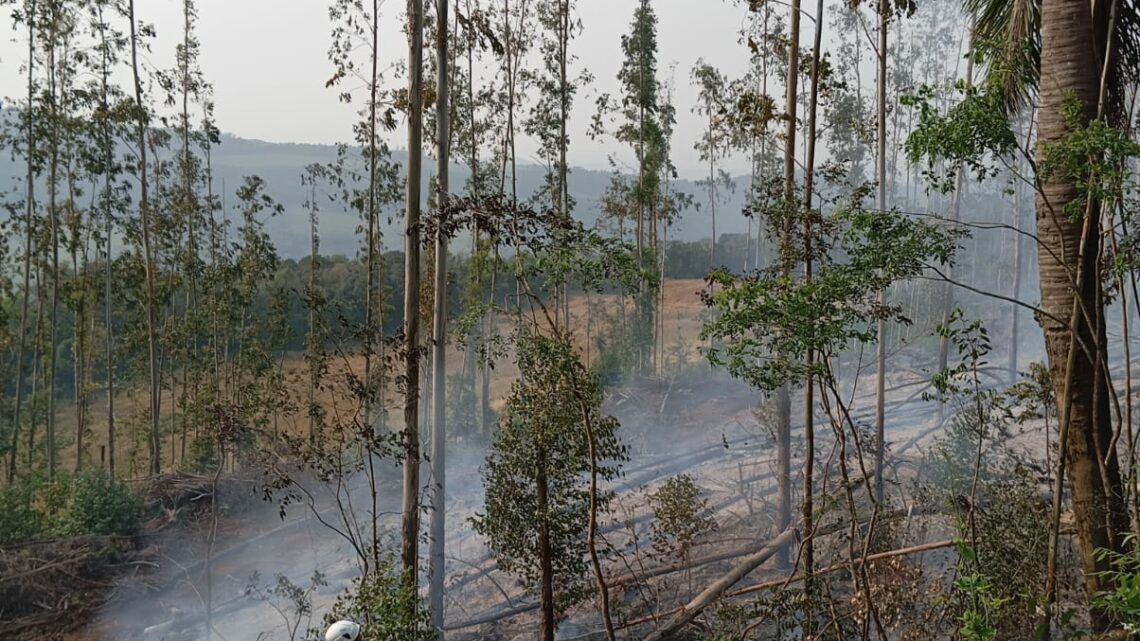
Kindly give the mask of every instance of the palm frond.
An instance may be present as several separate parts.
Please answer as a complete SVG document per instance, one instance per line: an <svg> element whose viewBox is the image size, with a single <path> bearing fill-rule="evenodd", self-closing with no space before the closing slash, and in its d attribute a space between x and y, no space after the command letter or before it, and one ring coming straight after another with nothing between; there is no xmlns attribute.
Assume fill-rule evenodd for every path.
<svg viewBox="0 0 1140 641"><path fill-rule="evenodd" d="M1119 121L1126 117L1126 88L1135 87L1140 80L1140 9L1134 0L1115 0L1119 2L1117 20L1115 28L1115 54L1109 77L1109 111L1110 119Z"/></svg>
<svg viewBox="0 0 1140 641"><path fill-rule="evenodd" d="M1035 100L1040 77L1041 51L1041 0L963 0L965 9L973 22L973 39L976 58L985 75L985 80L1002 98L1002 106L1010 113L1023 109ZM1093 0L1091 4L1098 33L1105 34L1109 25L1109 2L1118 1L1118 13L1114 30L1114 54L1108 77L1108 113L1111 120L1123 117L1125 89L1140 82L1140 8L1135 0ZM1096 52L1100 58L1104 52Z"/></svg>
<svg viewBox="0 0 1140 641"><path fill-rule="evenodd" d="M1041 46L1040 31L1040 0L964 0L964 6L973 23L973 48L987 80L1002 98L1002 106L1011 113L1022 109L1034 100L1038 84Z"/></svg>

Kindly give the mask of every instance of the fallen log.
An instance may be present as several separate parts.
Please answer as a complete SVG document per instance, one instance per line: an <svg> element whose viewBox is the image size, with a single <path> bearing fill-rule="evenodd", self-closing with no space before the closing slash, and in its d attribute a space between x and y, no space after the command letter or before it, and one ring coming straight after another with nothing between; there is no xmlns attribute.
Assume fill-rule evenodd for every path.
<svg viewBox="0 0 1140 641"><path fill-rule="evenodd" d="M795 527L789 527L759 551L743 559L727 574L711 584L686 605L681 607L680 612L664 626L647 636L643 641L661 641L671 637L687 625L706 607L718 599L725 592L751 572L767 561L796 539L798 533Z"/></svg>
<svg viewBox="0 0 1140 641"><path fill-rule="evenodd" d="M1089 641L1137 641L1140 637L1140 633L1123 630L1118 630L1110 632L1088 637Z"/></svg>
<svg viewBox="0 0 1140 641"><path fill-rule="evenodd" d="M818 568L813 572L817 576L824 575L850 569L852 563L870 562L883 559L914 554L951 547L955 544L955 540L945 540L877 553L858 558L853 561L834 564L823 568ZM769 581L746 587L726 593L726 597L736 597L799 582L804 578L801 573L791 577Z"/></svg>
<svg viewBox="0 0 1140 641"><path fill-rule="evenodd" d="M678 562L656 566L639 573L625 573L611 580L610 586L624 586L689 569L694 569L714 563L739 558L758 551L755 543L751 545L724 552L716 553L694 558L686 564ZM940 510L928 509L895 510L878 516L878 521L887 522L914 516L940 513ZM832 535L849 528L851 524L844 522L839 522L816 529L815 537L820 537ZM871 515L860 518L859 525L864 525L870 521Z"/></svg>
<svg viewBox="0 0 1140 641"><path fill-rule="evenodd" d="M956 543L952 540L944 540L869 555L864 559L868 562L951 547ZM724 593L724 598L733 598L765 590L778 588L795 583L801 582L804 578L801 573L794 576L771 580ZM663 613L657 613L627 621L620 627L627 628L655 621L665 616L670 616L680 613L684 607L679 607ZM823 568L817 568L814 573L816 577L849 569L852 563L860 563L862 559L857 559L852 562L837 563Z"/></svg>

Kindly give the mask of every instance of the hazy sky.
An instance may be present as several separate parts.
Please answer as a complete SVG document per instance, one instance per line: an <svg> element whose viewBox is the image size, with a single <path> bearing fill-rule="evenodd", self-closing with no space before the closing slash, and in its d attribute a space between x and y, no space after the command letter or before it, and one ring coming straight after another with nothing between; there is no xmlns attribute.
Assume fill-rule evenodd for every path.
<svg viewBox="0 0 1140 641"><path fill-rule="evenodd" d="M242 137L285 142L330 143L349 139L356 107L338 104L334 91L324 86L332 71L326 56L329 43L328 3L323 0L197 0L199 15L198 34L202 50L200 64L207 79L214 84L217 120L222 130ZM670 65L676 62L675 81L679 127L674 146L676 163L683 176L694 177L705 171L692 149L702 123L691 111L697 97L688 73L699 56L731 76L744 72L748 50L737 41L747 10L734 0L655 0L659 20L659 58L662 77L668 75ZM637 0L579 0L579 13L585 33L573 46L582 64L594 73L598 81L580 92L573 116L570 159L574 165L605 169L607 153L616 149L612 141L594 143L584 135L598 92L617 92L616 74L621 63L620 36L627 31ZM180 0L135 0L141 20L154 23L159 34L148 63L161 67L171 67L181 24ZM24 58L22 34L14 34L8 26L0 50L0 96L21 96L20 66ZM403 0L387 0L382 9L387 26L385 56L390 62L407 55L399 23ZM520 154L531 157L534 147L520 140ZM392 146L404 147L403 131L396 131ZM747 164L741 158L732 167L743 172Z"/></svg>

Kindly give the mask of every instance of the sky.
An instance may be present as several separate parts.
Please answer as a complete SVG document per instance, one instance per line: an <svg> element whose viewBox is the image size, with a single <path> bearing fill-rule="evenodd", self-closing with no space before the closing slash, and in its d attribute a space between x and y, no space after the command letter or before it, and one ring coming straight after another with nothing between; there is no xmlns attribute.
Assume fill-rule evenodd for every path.
<svg viewBox="0 0 1140 641"><path fill-rule="evenodd" d="M197 31L201 47L200 65L207 79L214 84L217 122L222 131L241 137L277 142L332 143L349 140L357 107L339 104L334 90L324 88L332 70L327 58L330 28L326 0L196 0L199 16ZM749 54L738 38L748 10L736 0L657 0L653 3L658 15L659 69L664 81L673 67L678 124L674 147L675 163L682 176L696 178L708 171L692 149L701 131L701 120L691 112L697 98L688 73L700 56L730 76L743 74ZM590 141L585 134L599 92L619 93L616 76L621 63L620 36L628 30L637 0L578 0L578 11L585 33L572 45L582 65L593 73L597 81L580 91L572 118L570 161L575 166L607 170L609 154L616 151L613 141ZM158 38L145 62L160 68L173 66L174 48L181 35L181 0L135 0L140 20L155 24ZM26 42L8 26L0 46L0 96L9 97L22 94L20 74ZM383 57L390 64L406 56L406 41L401 32L402 0L386 0L381 11L386 24ZM534 145L520 139L520 160L533 159ZM745 158L729 161L727 169L743 172L748 168ZM390 144L403 149L404 131L396 130ZM630 164L632 156L618 152L618 164Z"/></svg>

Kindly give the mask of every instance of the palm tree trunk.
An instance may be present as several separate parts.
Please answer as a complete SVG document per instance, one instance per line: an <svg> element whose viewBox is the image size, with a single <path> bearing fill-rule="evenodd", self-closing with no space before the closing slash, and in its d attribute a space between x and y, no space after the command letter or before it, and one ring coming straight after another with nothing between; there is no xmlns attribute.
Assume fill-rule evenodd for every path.
<svg viewBox="0 0 1140 641"><path fill-rule="evenodd" d="M1088 351L1105 340L1101 316L1097 262L1099 255L1099 206L1090 202L1085 221L1072 222L1062 210L1068 203L1085 198L1073 180L1052 175L1043 181L1036 199L1038 239L1050 251L1039 252L1042 319L1047 354L1060 416L1068 414L1066 462L1086 587L1090 595L1106 587L1108 580L1099 573L1109 570L1108 561L1096 555L1098 549L1121 550L1128 520L1115 448L1105 451L1113 436L1107 394L1096 389L1100 378ZM1088 3L1076 0L1041 0L1042 36L1038 162L1047 147L1070 134L1064 112L1068 99L1080 102L1085 120L1093 118L1098 104L1100 70L1105 48L1106 32L1097 25ZM1094 609L1090 614L1094 631L1104 631L1112 625L1109 615ZM1073 308L1082 307L1087 313L1074 314L1075 328L1057 320L1068 318ZM1088 244L1082 248L1082 225L1094 231L1085 235ZM1071 369L1067 368L1070 349L1074 355ZM1074 273L1087 275L1075 279Z"/></svg>

